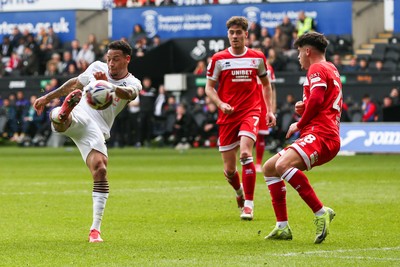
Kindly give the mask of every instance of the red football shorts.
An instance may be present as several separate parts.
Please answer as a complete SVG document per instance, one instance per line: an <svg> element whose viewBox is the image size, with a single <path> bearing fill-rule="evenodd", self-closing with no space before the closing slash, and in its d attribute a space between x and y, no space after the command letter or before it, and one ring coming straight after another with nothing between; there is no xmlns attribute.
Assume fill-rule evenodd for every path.
<svg viewBox="0 0 400 267"><path fill-rule="evenodd" d="M256 141L257 134L259 129L259 116L248 116L239 121L235 123L223 124L219 125L219 151L223 152L224 151L228 151L235 148L240 145L240 136L246 136Z"/></svg>
<svg viewBox="0 0 400 267"><path fill-rule="evenodd" d="M282 156L287 149L293 149L299 154L306 166L308 171L312 168L326 163L333 159L336 156L340 149L340 139L323 138L315 134L305 133L291 145L287 147L279 153Z"/></svg>

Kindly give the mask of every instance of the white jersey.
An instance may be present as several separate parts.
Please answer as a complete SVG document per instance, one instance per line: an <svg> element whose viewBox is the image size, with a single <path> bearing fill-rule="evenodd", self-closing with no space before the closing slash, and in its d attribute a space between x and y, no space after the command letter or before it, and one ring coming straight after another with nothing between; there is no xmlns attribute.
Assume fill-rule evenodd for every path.
<svg viewBox="0 0 400 267"><path fill-rule="evenodd" d="M83 96L81 100L77 106L83 109L87 114L101 129L106 140L110 137L110 131L113 124L115 118L123 109L130 100L122 99L114 96L113 103L107 108L103 110L96 110L92 108L87 104L86 97L86 91L84 91ZM142 88L141 82L130 73L125 77L121 79L117 80L112 79L109 75L108 68L107 64L99 61L95 61L81 74L77 77L80 83L85 86L91 82L96 80L92 73L97 72L104 72L107 77L109 82L117 86L131 87L140 91Z"/></svg>

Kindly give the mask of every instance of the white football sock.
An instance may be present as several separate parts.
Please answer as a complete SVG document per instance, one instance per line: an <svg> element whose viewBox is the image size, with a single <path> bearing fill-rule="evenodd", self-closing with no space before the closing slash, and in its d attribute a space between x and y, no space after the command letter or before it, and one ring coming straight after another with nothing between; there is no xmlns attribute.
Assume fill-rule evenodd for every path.
<svg viewBox="0 0 400 267"><path fill-rule="evenodd" d="M245 200L244 206L246 207L250 207L250 208L254 209L254 202L251 200Z"/></svg>
<svg viewBox="0 0 400 267"><path fill-rule="evenodd" d="M321 209L314 213L316 217L317 216L323 216L321 215L325 214L326 211L324 207L321 208Z"/></svg>
<svg viewBox="0 0 400 267"><path fill-rule="evenodd" d="M285 228L288 224L288 221L280 221L276 222L276 227L277 227L281 229Z"/></svg>
<svg viewBox="0 0 400 267"><path fill-rule="evenodd" d="M50 119L52 119L50 120L56 123L60 123L60 120L58 118L59 112L61 108L62 107L58 107L54 108L51 112Z"/></svg>
<svg viewBox="0 0 400 267"><path fill-rule="evenodd" d="M90 229L95 229L99 231L100 231L101 223L104 211L108 197L109 193L92 192L93 206L93 221L92 225Z"/></svg>

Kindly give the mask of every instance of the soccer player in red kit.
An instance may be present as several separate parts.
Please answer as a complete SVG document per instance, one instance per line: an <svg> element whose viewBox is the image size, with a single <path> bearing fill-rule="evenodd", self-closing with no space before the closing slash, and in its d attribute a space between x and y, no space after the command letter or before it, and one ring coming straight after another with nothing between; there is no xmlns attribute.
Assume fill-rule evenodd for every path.
<svg viewBox="0 0 400 267"><path fill-rule="evenodd" d="M246 18L234 16L227 21L228 36L230 47L215 54L209 64L207 70L206 93L219 109L218 121L219 127L219 149L221 153L224 166L224 173L227 180L236 192L238 206L241 210L241 218L245 220L252 220L254 205L253 201L256 177L255 167L252 155L252 150L257 136L261 111L261 101L266 101L268 111L266 115L269 126L275 126L275 118L271 110L271 86L267 74L266 58L263 53L245 47L245 41L248 36L248 22ZM242 186L236 164L237 158L237 152L240 147L240 160L242 167ZM258 90L257 76L263 85L263 99L259 97ZM218 91L215 89L218 81Z"/></svg>
<svg viewBox="0 0 400 267"><path fill-rule="evenodd" d="M295 44L299 52L298 59L303 69L307 70L307 76L303 86L303 100L295 104L295 111L302 116L300 120L290 125L286 137L288 138L296 132L300 130L300 137L291 145L268 160L263 167L263 172L272 200L272 204L277 220L276 226L266 239L279 239L288 240L292 239L292 233L288 223L288 219L286 203L286 192L285 181L293 187L315 215L316 235L314 243L319 244L325 239L329 232L329 226L335 215L334 211L321 203L303 171L310 169L328 162L336 156L340 148L339 124L341 115L342 103L342 87L339 73L335 66L325 60L325 53L328 42L324 35L316 32L311 32L303 35L296 40Z"/></svg>

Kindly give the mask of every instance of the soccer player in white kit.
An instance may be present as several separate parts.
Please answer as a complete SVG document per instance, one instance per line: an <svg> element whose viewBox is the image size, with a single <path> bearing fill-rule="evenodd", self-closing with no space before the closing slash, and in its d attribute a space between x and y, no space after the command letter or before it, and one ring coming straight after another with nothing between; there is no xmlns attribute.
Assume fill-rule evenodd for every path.
<svg viewBox="0 0 400 267"><path fill-rule="evenodd" d="M105 142L110 136L110 130L115 118L118 114L129 102L137 97L142 87L141 82L128 71L128 65L131 59L132 48L125 41L115 41L108 44L107 59L107 63L97 61L91 64L82 74L67 81L57 89L39 98L35 101L34 106L38 114L42 113L46 105L52 100L63 96L67 96L62 106L54 109L50 115L53 130L64 134L72 139L77 146L82 156L92 175L94 183L92 196L93 200L93 222L90 229L89 242L101 242L103 241L100 235L100 227L106 203L109 193L109 186L107 176L107 167L108 159L107 148ZM107 108L103 110L96 110L90 107L86 101L86 94L82 91L86 85L95 80L105 80L112 84L114 95L112 104Z"/></svg>

